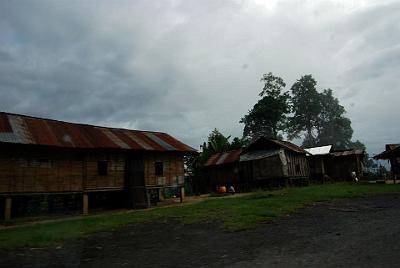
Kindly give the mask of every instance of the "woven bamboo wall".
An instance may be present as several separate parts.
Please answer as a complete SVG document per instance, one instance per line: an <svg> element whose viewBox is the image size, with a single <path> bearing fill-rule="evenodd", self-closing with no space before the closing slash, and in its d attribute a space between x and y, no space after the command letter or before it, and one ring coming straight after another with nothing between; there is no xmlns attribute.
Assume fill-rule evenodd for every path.
<svg viewBox="0 0 400 268"><path fill-rule="evenodd" d="M165 181L165 186L182 185L184 176L184 169L183 156L179 154L174 153L149 152L143 155L144 161L144 174L145 178L146 186L160 186L162 185L158 182ZM163 176L156 176L155 171L155 162L163 162Z"/></svg>
<svg viewBox="0 0 400 268"><path fill-rule="evenodd" d="M288 176L293 178L296 177L309 177L310 175L310 171L308 161L305 155L288 152L286 152L286 157L288 165Z"/></svg>
<svg viewBox="0 0 400 268"><path fill-rule="evenodd" d="M123 188L124 184L124 167L125 163L123 157L115 153L95 152L88 153L80 151L68 150L57 150L46 148L30 148L24 148L0 150L0 193L29 193L40 192L44 193L57 192L63 192L89 190L95 190L113 188ZM108 174L104 176L99 176L97 169L97 160L108 160Z"/></svg>
<svg viewBox="0 0 400 268"><path fill-rule="evenodd" d="M260 180L283 177L284 176L282 170L282 164L281 159L277 156L273 156L271 157L265 158L258 160L252 161L253 163L253 175L254 179L259 180Z"/></svg>
<svg viewBox="0 0 400 268"><path fill-rule="evenodd" d="M110 153L105 151L103 152L90 152L86 153L85 157L84 166L85 164L84 173L84 186L85 190L107 189L110 188L124 188L125 163L125 159L123 155L118 153ZM97 165L98 161L107 161L108 167L108 175L98 175Z"/></svg>

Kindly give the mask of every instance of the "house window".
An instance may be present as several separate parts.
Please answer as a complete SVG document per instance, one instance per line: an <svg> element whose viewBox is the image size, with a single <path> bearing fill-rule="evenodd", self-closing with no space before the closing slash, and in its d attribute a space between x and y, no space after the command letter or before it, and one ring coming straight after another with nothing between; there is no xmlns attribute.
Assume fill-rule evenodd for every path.
<svg viewBox="0 0 400 268"><path fill-rule="evenodd" d="M163 162L155 162L155 175L158 176L163 176Z"/></svg>
<svg viewBox="0 0 400 268"><path fill-rule="evenodd" d="M100 176L104 176L108 175L108 161L98 161L97 163L97 167L98 175Z"/></svg>

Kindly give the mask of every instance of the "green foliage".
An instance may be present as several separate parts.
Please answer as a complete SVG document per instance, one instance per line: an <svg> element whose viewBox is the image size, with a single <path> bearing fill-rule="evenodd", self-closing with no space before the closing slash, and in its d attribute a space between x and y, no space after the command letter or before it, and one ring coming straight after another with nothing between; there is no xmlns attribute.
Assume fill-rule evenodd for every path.
<svg viewBox="0 0 400 268"><path fill-rule="evenodd" d="M244 139L241 139L237 137L235 137L230 144L230 150L234 150L242 148L245 144L243 140Z"/></svg>
<svg viewBox="0 0 400 268"><path fill-rule="evenodd" d="M242 148L244 145L244 141L236 136L232 141L232 143L229 141L231 136L224 136L219 130L215 128L209 135L206 142L201 145L201 153L198 155L185 157L185 164L187 167L189 172L193 174L197 174L209 158L214 154Z"/></svg>
<svg viewBox="0 0 400 268"><path fill-rule="evenodd" d="M284 130L286 122L286 114L290 111L288 103L289 97L288 92L282 92L282 91L286 85L281 77L274 76L271 72L267 74L264 74L261 80L265 85L259 95L262 97L244 117L239 122L244 124L243 139L249 141L254 140L261 136L275 138L281 138L279 132Z"/></svg>
<svg viewBox="0 0 400 268"><path fill-rule="evenodd" d="M302 132L306 132L306 140L308 146L316 143L315 131L319 120L319 116L321 112L321 105L319 97L319 94L316 89L316 80L310 75L305 75L295 82L291 88L292 95L291 100L291 109L292 115L289 119L288 128L289 139L299 137Z"/></svg>
<svg viewBox="0 0 400 268"><path fill-rule="evenodd" d="M332 89L325 89L321 94L316 90L317 81L310 75L305 75L295 82L291 89L292 93L291 102L291 107L292 115L288 121L288 130L289 138L299 137L304 134L303 143L303 147L311 147L332 144L335 149L341 149L352 148L355 144L351 141L353 133L350 119L345 116L346 110L333 95Z"/></svg>
<svg viewBox="0 0 400 268"><path fill-rule="evenodd" d="M364 167L369 168L377 168L378 166L376 162L370 157L368 153L365 153L365 155L363 159L363 163ZM366 148L365 146L361 141L357 140L355 142L351 142L349 146L351 148L357 149L366 150Z"/></svg>
<svg viewBox="0 0 400 268"><path fill-rule="evenodd" d="M333 144L337 149L341 149L350 148L353 131L350 119L346 118L344 115L346 112L344 107L339 104L339 100L333 96L333 93L331 89L327 89L320 93L319 97L321 105L321 110L319 116L319 120L317 124L318 134L316 141L316 145L322 145Z"/></svg>
<svg viewBox="0 0 400 268"><path fill-rule="evenodd" d="M120 226L128 224L144 224L149 221L172 220L179 221L186 224L204 222L210 222L219 224L224 228L231 231L241 230L255 227L260 222L284 215L313 202L344 198L355 197L367 194L391 192L400 192L400 185L338 183L339 184L321 185L272 191L263 191L242 195L237 195L221 198L210 198L204 201L181 206L161 207L143 211L114 212L95 216L90 216L53 222L41 223L29 226L21 226L13 228L0 230L0 248L15 248L25 246L35 247L58 243L64 240L81 239L95 232L111 230Z"/></svg>

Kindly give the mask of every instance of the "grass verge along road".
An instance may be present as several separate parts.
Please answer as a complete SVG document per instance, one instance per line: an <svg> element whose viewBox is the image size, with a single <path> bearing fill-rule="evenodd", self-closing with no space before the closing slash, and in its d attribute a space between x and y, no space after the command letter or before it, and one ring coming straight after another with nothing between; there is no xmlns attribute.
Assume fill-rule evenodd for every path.
<svg viewBox="0 0 400 268"><path fill-rule="evenodd" d="M231 231L237 231L255 227L258 223L287 214L299 208L314 202L333 200L331 199L358 197L364 195L391 192L400 192L400 185L338 183L334 184L319 185L270 191L260 191L241 196L234 196L219 198L210 198L201 202L190 204L156 208L149 210L119 212L100 215L88 216L75 219L67 219L62 221L41 223L33 225L21 226L0 230L0 248L8 249L26 246L35 247L44 246L71 239L79 239L95 232L110 230L126 224L142 224L153 221L165 221L172 220L186 224L201 222L219 222L224 229Z"/></svg>

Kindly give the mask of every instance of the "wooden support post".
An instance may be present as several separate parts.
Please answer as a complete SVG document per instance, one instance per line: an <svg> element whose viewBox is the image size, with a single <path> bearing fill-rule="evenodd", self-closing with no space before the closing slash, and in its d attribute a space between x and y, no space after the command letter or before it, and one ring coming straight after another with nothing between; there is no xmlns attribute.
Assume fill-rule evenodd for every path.
<svg viewBox="0 0 400 268"><path fill-rule="evenodd" d="M10 196L7 196L5 199L5 212L4 217L5 221L9 221L11 218L11 214L12 200Z"/></svg>
<svg viewBox="0 0 400 268"><path fill-rule="evenodd" d="M89 206L88 193L83 193L83 215L88 215L89 210Z"/></svg>
<svg viewBox="0 0 400 268"><path fill-rule="evenodd" d="M150 191L146 189L145 191L146 199L146 208L150 208L151 206L151 198Z"/></svg>
<svg viewBox="0 0 400 268"><path fill-rule="evenodd" d="M165 188L159 188L159 200L162 201L165 199Z"/></svg>
<svg viewBox="0 0 400 268"><path fill-rule="evenodd" d="M185 196L184 187L180 187L180 203L184 203L183 202Z"/></svg>

